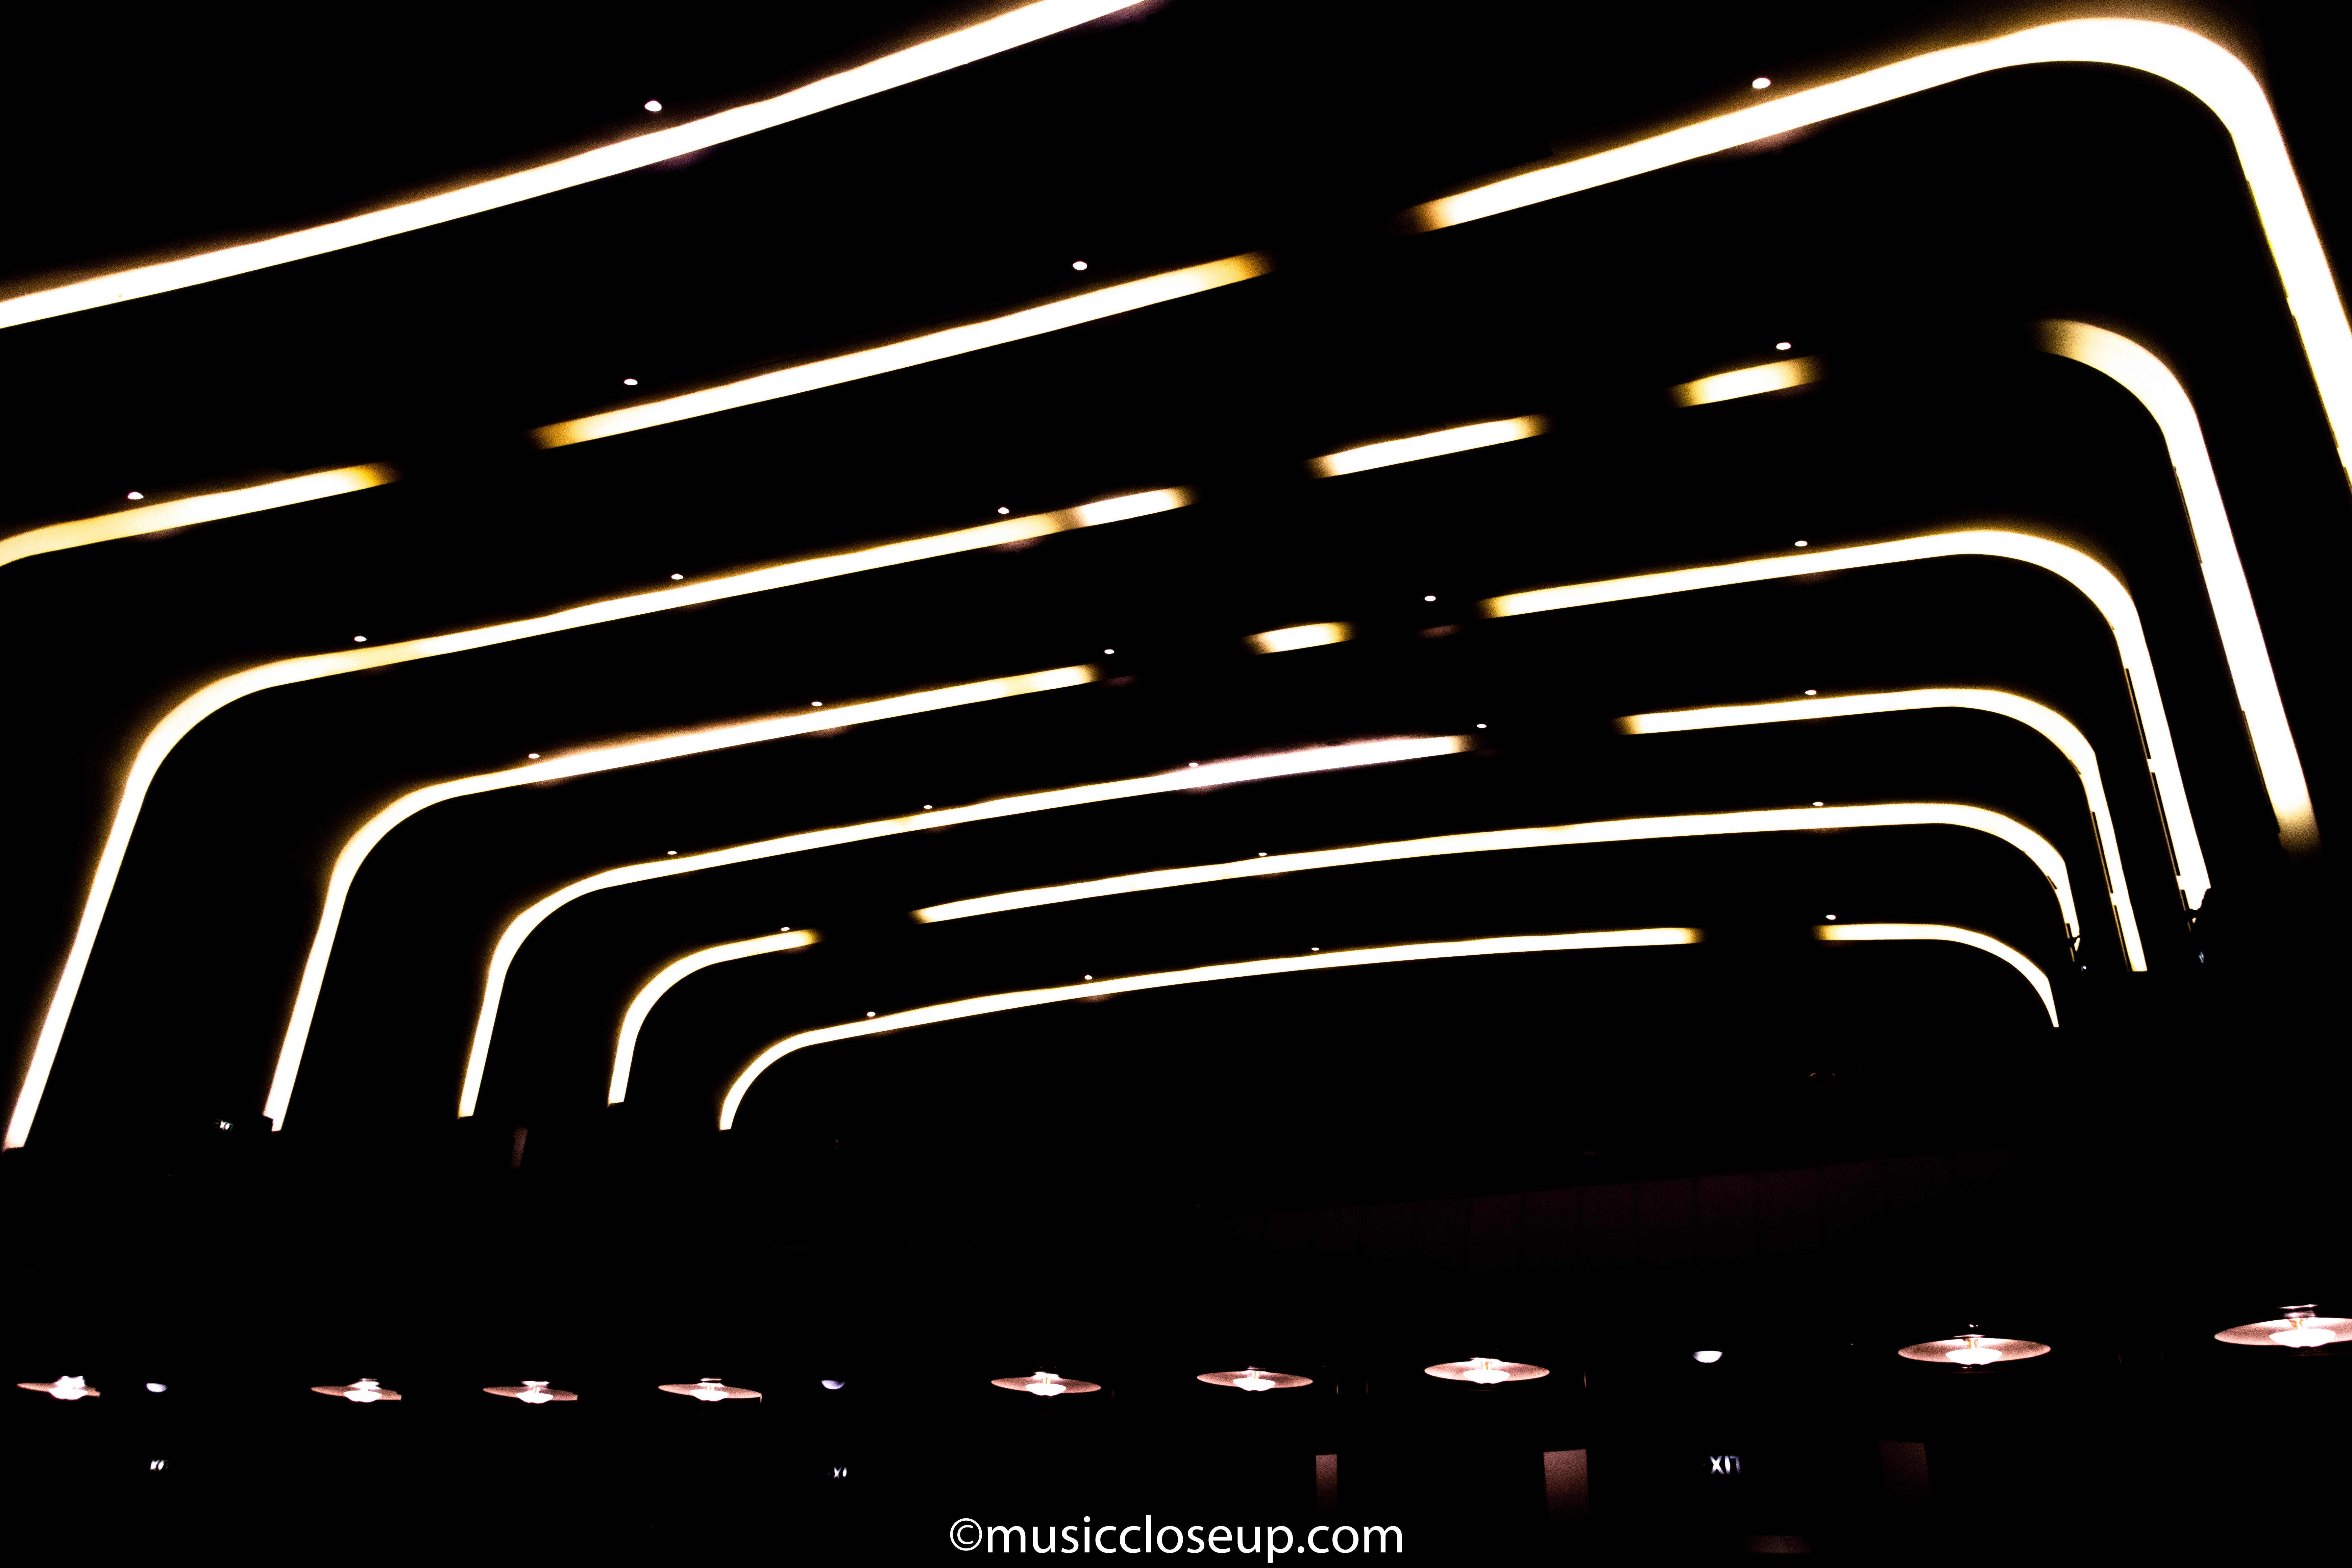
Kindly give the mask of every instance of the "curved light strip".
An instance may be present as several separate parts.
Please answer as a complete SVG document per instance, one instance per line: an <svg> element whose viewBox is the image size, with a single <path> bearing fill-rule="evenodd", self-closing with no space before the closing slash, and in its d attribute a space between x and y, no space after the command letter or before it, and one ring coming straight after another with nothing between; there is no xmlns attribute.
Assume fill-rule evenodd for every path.
<svg viewBox="0 0 2352 1568"><path fill-rule="evenodd" d="M1179 771L1025 795L753 842L696 855L614 868L567 884L513 917L500 933L489 959L460 1095L458 1115L468 1118L475 1113L508 973L528 938L561 908L591 893L707 869L899 835L1086 805L1461 752L1472 749L1471 736L1373 742L1211 763ZM691 953L655 978L632 1004L616 1045L609 1102L617 1103L624 1096L638 1032L658 994L704 963Z"/></svg>
<svg viewBox="0 0 2352 1568"><path fill-rule="evenodd" d="M2116 575L2084 552L2055 542L2012 531L1979 528L1898 540L1534 590L1488 599L1483 607L1486 616L1501 617L1856 568L1973 554L2013 560L2051 571L2081 591L2110 626L2134 710L2184 904L2192 911L2200 907L2211 885L2182 781L2150 654L2135 605Z"/></svg>
<svg viewBox="0 0 2352 1568"><path fill-rule="evenodd" d="M410 791L383 808L347 839L336 858L264 1108L274 1127L282 1128L348 892L366 858L394 828L433 805L473 795L705 753L800 734L1082 685L1097 679L1094 668L1081 666L1011 677L698 731L675 732L635 742L595 748L523 766L449 780Z"/></svg>
<svg viewBox="0 0 2352 1568"><path fill-rule="evenodd" d="M816 932L802 931L779 933L702 949L684 955L659 971L635 994L625 1013L608 1093L608 1104L620 1103L625 1098L636 1039L654 1005L672 988L694 973L719 963L806 947L819 940ZM467 1065L466 1099L460 1116L471 1116L473 1097L479 1084L474 1058L484 1054L478 1045Z"/></svg>
<svg viewBox="0 0 2352 1568"><path fill-rule="evenodd" d="M2151 352L2127 337L2078 321L2051 321L2039 323L2040 342L2044 351L2084 363L2119 384L2144 405L2159 427L2173 464L2199 557L2209 600L2251 742L2277 821L2281 844L2294 855L2308 855L2321 847L2314 807L2256 611L2194 405L2177 378Z"/></svg>
<svg viewBox="0 0 2352 1568"><path fill-rule="evenodd" d="M1423 229L1444 228L1599 187L1993 70L2042 63L2103 63L2137 69L2170 81L2203 102L2231 136L2336 438L2340 462L2352 435L2352 331L2267 98L2252 75L2228 49L2183 28L2159 23L2085 18L2028 28L2007 36L1935 51L1818 87L1762 99L1747 108L1603 152L1491 182L1413 209Z"/></svg>
<svg viewBox="0 0 2352 1568"><path fill-rule="evenodd" d="M2050 742L2079 773L2110 898L2118 939L2132 971L2146 971L2145 956L2095 749L2078 728L2051 708L2010 693L1979 689L1921 689L1909 690L1797 700L1633 715L1618 720L1619 728L1630 736L1943 708L1966 708L1994 713L2027 725Z"/></svg>
<svg viewBox="0 0 2352 1568"><path fill-rule="evenodd" d="M2195 96L2222 122L2237 152L2342 458L2352 412L2352 332L2267 100L2245 67L2221 46L2169 24L2090 18L2059 23L1942 50L1802 91L1791 92L1625 146L1497 180L1412 210L1423 228L1441 228L1591 189L1986 72L2026 64L2090 62L2135 68L2171 81ZM1249 254L1141 279L1061 301L713 388L542 427L534 437L551 447L655 426L1025 338L1261 275L1272 263ZM89 520L116 528L108 538L182 523ZM220 501L272 489L267 487L195 500ZM116 514L121 520L145 517L149 510Z"/></svg>
<svg viewBox="0 0 2352 1568"><path fill-rule="evenodd" d="M1040 0L982 23L934 38L766 100L537 166L345 219L178 259L115 272L0 301L0 329L227 278L442 224L640 168L781 125L976 61L1132 5L1136 0Z"/></svg>
<svg viewBox="0 0 2352 1568"><path fill-rule="evenodd" d="M1088 999L1150 989L1254 976L1465 956L1689 944L1701 940L1699 931L1689 928L1654 929L1555 934L1406 944L1230 963L965 999L797 1034L768 1047L740 1072L727 1092L718 1121L721 1131L730 1130L744 1095L758 1076L796 1049L899 1029L1072 1000Z"/></svg>
<svg viewBox="0 0 2352 1568"><path fill-rule="evenodd" d="M2040 870L2053 890L2070 951L2080 925L2063 858L2047 840L2015 820L1984 808L1944 803L1912 803L1789 808L1625 819L1450 835L1163 869L958 900L912 911L918 922L931 923L1097 898L1296 872L1462 854L1777 831L1814 831L1862 827L1948 826L1986 833L2019 850Z"/></svg>
<svg viewBox="0 0 2352 1568"><path fill-rule="evenodd" d="M1805 357L1768 363L1704 377L1670 389L1676 405L1688 407L1746 397L1803 384L1821 379L1826 371L1819 357Z"/></svg>
<svg viewBox="0 0 2352 1568"><path fill-rule="evenodd" d="M1957 943L1981 951L2009 964L2034 988L2047 1013L2053 1028L2061 1026L2053 990L2045 972L2015 950L1991 937L1963 928L1938 924L1862 923L1815 926L1813 934L1820 940L1832 942L1937 941Z"/></svg>
<svg viewBox="0 0 2352 1568"><path fill-rule="evenodd" d="M275 661L217 679L182 700L149 731L131 762L94 869L71 944L37 1037L0 1148L20 1147L28 1136L132 836L155 777L176 745L201 722L241 698L279 687L509 643L964 552L1025 541L1072 529L1125 521L1185 506L1192 498L1182 489L1165 489L1114 498L1073 509L1002 521L969 529L774 565L675 587L593 603L553 614L403 642L374 645Z"/></svg>

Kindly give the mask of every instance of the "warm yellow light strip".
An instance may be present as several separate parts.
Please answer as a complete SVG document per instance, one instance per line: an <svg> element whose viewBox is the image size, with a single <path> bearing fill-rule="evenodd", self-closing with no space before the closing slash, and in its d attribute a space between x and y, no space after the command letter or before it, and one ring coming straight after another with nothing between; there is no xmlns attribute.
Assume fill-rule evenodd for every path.
<svg viewBox="0 0 2352 1568"><path fill-rule="evenodd" d="M1701 378L1671 389L1676 405L1687 407L1745 397L1811 383L1824 374L1820 359L1810 356L1762 364Z"/></svg>
<svg viewBox="0 0 2352 1568"><path fill-rule="evenodd" d="M2321 845L2313 804L2254 605L2194 405L2176 377L2151 352L2127 337L2078 321L2049 321L2039 324L2042 349L2095 368L2126 388L2147 409L2166 440L2195 542L2210 604L2284 847L2296 855L2315 854Z"/></svg>
<svg viewBox="0 0 2352 1568"><path fill-rule="evenodd" d="M2200 907L2210 886L2144 631L2130 595L2112 573L2081 551L2035 536L2006 530L1976 529L1847 547L1802 551L1792 554L1528 591L1487 600L1483 607L1490 616L1507 616L1871 566L1975 554L2013 560L2050 571L2077 588L2098 610L2111 629L2137 719L2160 816L2165 826L2184 903L2191 911Z"/></svg>
<svg viewBox="0 0 2352 1568"><path fill-rule="evenodd" d="M1208 763L1168 773L1068 787L785 836L688 856L613 868L559 888L510 919L495 942L488 965L460 1093L458 1115L469 1118L476 1110L508 974L528 937L563 906L594 892L698 871L890 837L1041 812L1158 795L1452 754L1471 749L1471 737L1454 736L1370 742ZM626 1022L616 1047L614 1100L625 1080L635 1037Z"/></svg>
<svg viewBox="0 0 2352 1568"><path fill-rule="evenodd" d="M2079 918L2063 858L2047 840L2011 818L1982 808L1945 803L1891 803L1876 805L1789 808L1614 820L1442 836L1170 868L958 900L913 911L915 921L930 923L1118 895L1282 874L1444 856L1734 834L1946 825L1987 833L2018 849L2042 872L2053 891L2070 950L2079 930Z"/></svg>
<svg viewBox="0 0 2352 1568"><path fill-rule="evenodd" d="M1066 1001L1102 997L1145 990L1265 975L1456 957L1690 944L1701 940L1699 931L1689 928L1655 929L1552 934L1397 945L1229 963L965 999L797 1034L770 1047L743 1069L728 1089L719 1119L721 1131L730 1130L744 1095L761 1074L787 1055L805 1047L907 1028Z"/></svg>
<svg viewBox="0 0 2352 1568"><path fill-rule="evenodd" d="M709 947L687 954L663 968L635 994L625 1013L608 1091L608 1103L621 1103L625 1099L637 1037L646 1018L661 997L690 974L719 963L806 947L819 940L816 932L804 931L783 932ZM472 1113L469 1105L460 1115Z"/></svg>
<svg viewBox="0 0 2352 1568"><path fill-rule="evenodd" d="M1219 288L1261 275L1271 264L1263 257L1243 255L1140 279L1003 315L669 397L543 426L531 433L542 447L556 447L614 436L792 395L1027 339Z"/></svg>
<svg viewBox="0 0 2352 1568"><path fill-rule="evenodd" d="M1582 192L1994 70L2042 63L2095 62L2134 68L2169 80L2196 97L2221 121L2233 142L2342 457L2352 429L2352 335L2329 267L2266 97L2252 73L2228 50L2185 29L2154 22L2085 18L2038 26L1988 40L1942 49L1808 89L1766 93L1746 108L1603 152L1495 181L1419 207L1413 215L1425 230L1446 227Z"/></svg>
<svg viewBox="0 0 2352 1568"><path fill-rule="evenodd" d="M793 121L984 58L1127 7L1135 0L1040 0L976 25L919 44L769 99L521 171L341 220L205 253L100 276L0 301L0 329L184 288L320 255L502 207L658 163Z"/></svg>
<svg viewBox="0 0 2352 1568"><path fill-rule="evenodd" d="M1835 942L1911 941L1939 941L1965 945L1987 953L2009 964L2033 987L2042 1004L2053 1028L2061 1026L2053 992L2045 972L2016 951L1990 936L1963 928L1937 924L1860 923L1815 926L1814 934L1819 940Z"/></svg>
<svg viewBox="0 0 2352 1568"><path fill-rule="evenodd" d="M1271 653L1336 644L1349 640L1353 633L1347 623L1321 623L1279 628L1250 636L1245 639L1255 652Z"/></svg>
<svg viewBox="0 0 2352 1568"><path fill-rule="evenodd" d="M1532 437L1545 433L1545 421L1533 416L1454 427L1355 447L1310 459L1308 467L1317 477L1334 477L1433 458Z"/></svg>
<svg viewBox="0 0 2352 1568"><path fill-rule="evenodd" d="M358 465L245 488L140 506L96 517L56 523L0 538L0 567L34 555L272 510L389 484L399 476L385 465Z"/></svg>
<svg viewBox="0 0 2352 1568"><path fill-rule="evenodd" d="M0 1147L20 1147L29 1135L132 835L155 778L171 752L199 723L241 698L276 688L457 653L943 556L1165 511L1191 503L1183 489L1163 489L1118 497L1071 509L998 521L977 527L783 563L668 588L601 601L545 616L402 642L364 646L255 666L213 681L176 704L142 739L124 778L67 956L37 1035Z"/></svg>
<svg viewBox="0 0 2352 1568"><path fill-rule="evenodd" d="M348 892L366 858L396 826L435 805L492 791L687 757L791 736L1083 685L1097 678L1091 667L1070 667L831 708L798 710L791 714L578 752L520 767L449 780L411 791L380 810L344 843L336 857L264 1109L274 1126L282 1129Z"/></svg>
<svg viewBox="0 0 2352 1568"><path fill-rule="evenodd" d="M2028 726L2051 742L2079 773L2108 890L2118 939L2132 971L2146 971L2145 954L2095 749L2075 725L2049 707L2006 692L1979 689L1921 689L1901 691L1844 695L1634 715L1618 720L1620 729L1631 736L1945 708L1963 708L1995 713Z"/></svg>

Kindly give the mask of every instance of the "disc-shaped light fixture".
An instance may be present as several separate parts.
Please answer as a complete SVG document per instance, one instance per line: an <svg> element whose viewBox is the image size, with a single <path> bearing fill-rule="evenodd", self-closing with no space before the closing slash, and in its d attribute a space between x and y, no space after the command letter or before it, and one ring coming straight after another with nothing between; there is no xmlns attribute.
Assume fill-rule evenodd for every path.
<svg viewBox="0 0 2352 1568"><path fill-rule="evenodd" d="M1313 1380L1305 1376L1269 1372L1260 1368L1254 1367L1237 1372L1223 1372L1196 1374L1200 1382L1238 1388L1250 1392L1263 1392L1274 1389L1302 1387L1311 1384Z"/></svg>
<svg viewBox="0 0 2352 1568"><path fill-rule="evenodd" d="M521 1384L485 1387L484 1392L491 1394L517 1399L527 1404L537 1405L559 1401L574 1401L579 1397L576 1394L553 1388L545 1381L527 1381Z"/></svg>
<svg viewBox="0 0 2352 1568"><path fill-rule="evenodd" d="M84 1378L77 1376L66 1376L50 1383L18 1383L17 1387L47 1394L56 1399L70 1401L100 1395L100 1391L88 1385Z"/></svg>
<svg viewBox="0 0 2352 1568"><path fill-rule="evenodd" d="M718 1378L705 1378L695 1383L658 1385L662 1391L688 1396L708 1403L734 1399L761 1398L759 1391L730 1386Z"/></svg>
<svg viewBox="0 0 2352 1568"><path fill-rule="evenodd" d="M363 1404L383 1401L397 1401L402 1397L398 1393L381 1386L377 1380L364 1378L348 1385L315 1385L311 1390L323 1394L341 1397L352 1402Z"/></svg>
<svg viewBox="0 0 2352 1568"><path fill-rule="evenodd" d="M1024 1392L1042 1396L1052 1397L1066 1394L1080 1394L1099 1391L1101 1385L1094 1383L1062 1379L1050 1373L1041 1371L1025 1377L1001 1378L990 1380L994 1386Z"/></svg>
<svg viewBox="0 0 2352 1568"><path fill-rule="evenodd" d="M2243 1324L2219 1331L2214 1337L2222 1342L2303 1350L2316 1349L2352 1336L2352 1319L2317 1315L2315 1305L2306 1304L2284 1306L2280 1319Z"/></svg>
<svg viewBox="0 0 2352 1568"><path fill-rule="evenodd" d="M1898 1352L1901 1356L1951 1370L1972 1371L1997 1363L2018 1362L2049 1353L2051 1346L2037 1342L1985 1335L1973 1325L1956 1337L1903 1346Z"/></svg>
<svg viewBox="0 0 2352 1568"><path fill-rule="evenodd" d="M1483 1358L1430 1365L1423 1370L1428 1375L1486 1385L1536 1379L1549 1375L1549 1369L1538 1365Z"/></svg>

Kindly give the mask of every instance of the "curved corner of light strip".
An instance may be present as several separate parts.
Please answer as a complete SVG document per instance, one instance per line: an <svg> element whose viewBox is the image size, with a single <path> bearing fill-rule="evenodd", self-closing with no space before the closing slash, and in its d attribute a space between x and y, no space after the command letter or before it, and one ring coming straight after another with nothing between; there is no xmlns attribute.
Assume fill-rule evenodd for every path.
<svg viewBox="0 0 2352 1568"><path fill-rule="evenodd" d="M2116 574L2084 552L2044 537L2012 530L1975 528L1852 546L1804 550L1788 554L1524 591L1485 600L1482 613L1498 618L1866 567L1974 554L2012 560L2053 573L2082 593L2109 626L2137 719L2157 804L2172 850L2181 900L2190 911L2200 908L2210 889L2210 874L2189 806L2153 660L2136 605Z"/></svg>
<svg viewBox="0 0 2352 1568"><path fill-rule="evenodd" d="M1030 1007L1167 987L1266 975L1454 957L1691 944L1701 941L1701 932L1693 928L1655 928L1403 944L1223 964L970 998L793 1035L764 1050L739 1074L726 1093L719 1114L719 1130L730 1131L749 1088L771 1067L796 1050L901 1029Z"/></svg>
<svg viewBox="0 0 2352 1568"><path fill-rule="evenodd" d="M717 964L747 958L797 950L814 944L821 938L814 931L795 931L706 948L685 955L662 969L635 994L625 1013L608 1088L608 1104L620 1104L625 1097L638 1037L648 1015L661 997L689 975ZM461 1106L460 1117L472 1115L479 1084L469 1072L467 1099Z"/></svg>
<svg viewBox="0 0 2352 1568"><path fill-rule="evenodd" d="M2145 953L2095 749L2076 726L2047 706L2008 692L1981 689L1916 689L1910 690L1820 697L1625 716L1617 721L1621 730L1631 736L1948 708L1972 709L2003 716L2032 729L2056 748L2080 776L2108 890L2117 936L2128 966L2137 973L2147 970Z"/></svg>
<svg viewBox="0 0 2352 1568"><path fill-rule="evenodd" d="M709 869L879 838L1076 806L1460 753L1473 747L1471 736L1378 740L1212 763L1166 773L1067 787L751 842L700 854L613 868L563 886L511 919L492 946L459 1101L460 1118L475 1114L508 974L525 941L558 910L594 892ZM637 1033L664 989L656 976L633 1005L615 1048L615 1068L607 1102L617 1103L624 1096ZM730 951L731 944L684 956L662 973L676 977L749 952Z"/></svg>
<svg viewBox="0 0 2352 1568"><path fill-rule="evenodd" d="M1963 928L1938 924L1856 922L1852 924L1829 924L1815 926L1813 934L1821 941L1838 942L1941 942L1966 946L1986 953L2009 965L2034 989L2054 1029L2061 1026L2053 991L2045 973L2014 949L1990 936Z"/></svg>

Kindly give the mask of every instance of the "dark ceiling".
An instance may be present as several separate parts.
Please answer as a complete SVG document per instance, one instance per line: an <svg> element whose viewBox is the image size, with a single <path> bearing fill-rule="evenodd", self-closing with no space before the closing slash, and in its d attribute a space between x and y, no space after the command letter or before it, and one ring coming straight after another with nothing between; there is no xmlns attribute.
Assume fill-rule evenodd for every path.
<svg viewBox="0 0 2352 1568"><path fill-rule="evenodd" d="M709 1254L739 1307L839 1258L823 1332L866 1348L940 1310L962 1248L1252 1216L2025 1148L2107 1149L2211 1245L2163 1304L2191 1328L2238 1298L2207 1277L2226 1264L2285 1290L2317 1268L2289 1223L2232 1234L2210 1185L2321 1168L2324 1115L2259 1059L2311 1047L2336 951L2320 868L2280 851L2158 428L2117 384L2035 347L2033 322L2080 320L2129 333L2180 373L2202 421L2325 829L2341 785L2329 688L2347 490L2228 137L2183 91L2118 67L2047 65L1969 79L1780 139L1445 232L1407 237L1392 215L1498 173L1741 105L1755 74L1798 85L2044 16L1982 5L1394 8L1171 0L709 152L389 241L5 331L1 505L11 531L355 462L393 463L399 481L357 494L17 561L0 573L15 764L0 1021L34 1038L137 738L205 681L267 661L464 630L836 550L1181 485L1193 504L1156 516L266 691L201 724L154 781L28 1144L0 1162L21 1221L87 1256L26 1266L35 1322L121 1327L162 1257L211 1293L197 1342L328 1354L338 1316L418 1361L467 1339L460 1301L642 1359L656 1326L740 1339L629 1259ZM25 288L326 219L637 132L772 94L982 13L904 5L681 13L608 30L469 11L160 19L129 42L96 17L47 19L0 272ZM2034 531L2107 563L2143 616L2215 891L2196 921L2179 909L2109 628L2081 594L2040 568L1982 556L1873 567L1500 620L1481 601L1519 590L1969 526ZM1985 834L1933 825L1519 850L1242 879L923 926L908 911L954 898L1336 846L1615 818L1809 806L1950 802L2012 816L2063 853L2086 921L2075 952L2032 866ZM946 805L1358 740L1452 734L1466 753L1046 812L667 878L580 900L530 938L507 984L478 1114L452 1115L490 945L517 910L599 869ZM286 1129L248 1147L338 847L404 791L596 745L1082 664L1087 684L451 801L395 830L352 887ZM1276 264L1252 282L959 358L600 442L534 451L532 427L1241 251ZM1160 990L814 1047L771 1071L724 1136L711 1118L743 1062L793 1031L989 993L1342 947L1655 926L1700 928L1695 947L1452 959ZM2000 688L2056 708L2100 752L2149 965L2125 970L2078 780L2049 744L2007 719L1956 709L1640 737L1613 721L1641 711L1922 687ZM2259 62L2326 237L2352 226L2330 23L2308 7L2174 12ZM714 966L672 991L646 1025L626 1106L603 1104L614 1027L636 988L678 955L790 926L822 931L815 947ZM1307 459L1396 435L1535 414L1541 437L1332 479ZM1823 944L1828 918L1984 931L2051 973L2063 1028L2003 963L1951 943ZM336 1254L425 1279L394 1309L358 1284L316 1290L289 1340L264 1289ZM1802 388L1681 408L1671 387L1778 355L1781 340L1827 370ZM1799 1294L1891 1271L1890 1312L1940 1310L1937 1269L1857 1240ZM524 1236L610 1286L599 1303L481 1280ZM2079 1232L2053 1219L1983 1264L1993 1300L2025 1301ZM1344 1347L1465 1310L1427 1279L1330 1328ZM940 1343L976 1356L1039 1298L1009 1274ZM1320 621L1353 627L1341 645L1255 654L1250 634ZM2089 1320L2113 1276L2082 1270L2043 1309ZM1285 1284L1289 1343L1340 1286ZM1518 1288L1467 1297L1526 1329L1546 1310ZM1769 1294L1726 1264L1708 1277L1753 1313ZM1669 1277L1633 1273L1584 1301L1622 1304Z"/></svg>

